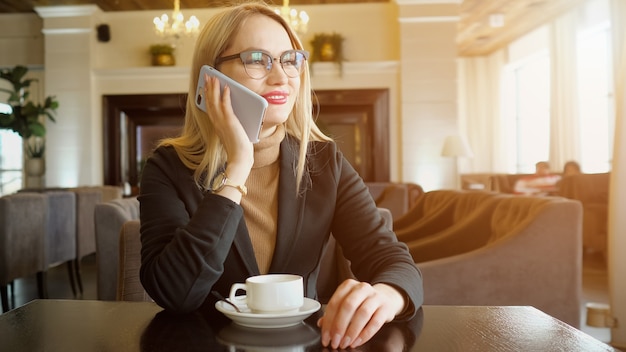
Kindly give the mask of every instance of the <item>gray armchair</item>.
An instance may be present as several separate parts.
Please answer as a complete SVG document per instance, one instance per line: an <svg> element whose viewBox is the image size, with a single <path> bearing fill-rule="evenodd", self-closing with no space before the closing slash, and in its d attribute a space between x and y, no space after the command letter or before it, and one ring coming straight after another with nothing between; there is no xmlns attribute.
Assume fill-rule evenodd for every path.
<svg viewBox="0 0 626 352"><path fill-rule="evenodd" d="M145 291L140 280L141 252L140 225L139 220L131 220L124 223L119 233L119 264L118 269L117 300L126 301L153 301Z"/></svg>
<svg viewBox="0 0 626 352"><path fill-rule="evenodd" d="M438 190L428 192L421 197L416 206L394 224L394 229L399 240L407 243L427 237L455 224L457 222L478 209L485 203L494 198L502 195L496 192L480 191Z"/></svg>
<svg viewBox="0 0 626 352"><path fill-rule="evenodd" d="M438 239L438 247L431 241L428 252L435 252L436 259L418 262L424 281L424 304L431 305L526 305L533 306L575 327L580 327L582 296L582 208L579 202L557 197L535 197L509 196L500 200L498 207L486 219L486 227L480 228L472 221L467 222L469 227L453 229ZM464 250L451 254L450 247L463 243ZM444 241L444 237L452 241ZM474 245L467 244L474 241Z"/></svg>
<svg viewBox="0 0 626 352"><path fill-rule="evenodd" d="M74 261L76 257L76 197L75 192L59 190L53 190L43 193L47 196L48 204L48 208L45 243L46 253L46 267L48 268L62 264L67 264L69 278L74 296L77 294L74 273Z"/></svg>
<svg viewBox="0 0 626 352"><path fill-rule="evenodd" d="M37 193L19 193L0 197L0 293L3 312L9 310L8 287L17 278L26 277L36 273L38 281L39 297L45 298L43 275L46 269L45 250L45 241L48 204L46 195ZM14 294L12 300L14 304Z"/></svg>
<svg viewBox="0 0 626 352"><path fill-rule="evenodd" d="M74 268L79 290L82 295L83 289L81 275L81 261L83 257L95 253L95 237L94 214L96 204L102 203L102 192L95 188L80 187L71 189L76 194L76 257L74 263Z"/></svg>
<svg viewBox="0 0 626 352"><path fill-rule="evenodd" d="M116 292L118 284L117 278L118 274L119 249L120 231L124 223L130 220L139 219L139 203L136 197L130 198L115 199L108 202L100 203L96 205L94 214L95 220L96 251L97 273L97 296L99 300L116 300Z"/></svg>

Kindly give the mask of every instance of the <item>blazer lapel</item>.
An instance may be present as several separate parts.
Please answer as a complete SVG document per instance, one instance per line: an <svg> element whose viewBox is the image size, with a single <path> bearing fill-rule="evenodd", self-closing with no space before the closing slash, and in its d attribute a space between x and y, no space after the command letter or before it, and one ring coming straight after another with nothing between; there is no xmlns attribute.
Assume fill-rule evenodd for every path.
<svg viewBox="0 0 626 352"><path fill-rule="evenodd" d="M249 274L248 276L255 276L260 274L260 273L252 245L249 235L247 227L243 218L241 221L234 240L234 245L242 260Z"/></svg>
<svg viewBox="0 0 626 352"><path fill-rule="evenodd" d="M281 144L278 207L277 232L276 246L274 252L272 262L270 266L270 272L286 272L286 264L292 252L291 250L297 242L297 235L300 233L301 221L304 209L306 194L298 197L296 193L296 178L294 172L297 161L294 151L298 146L294 143L290 143L290 139L288 135Z"/></svg>

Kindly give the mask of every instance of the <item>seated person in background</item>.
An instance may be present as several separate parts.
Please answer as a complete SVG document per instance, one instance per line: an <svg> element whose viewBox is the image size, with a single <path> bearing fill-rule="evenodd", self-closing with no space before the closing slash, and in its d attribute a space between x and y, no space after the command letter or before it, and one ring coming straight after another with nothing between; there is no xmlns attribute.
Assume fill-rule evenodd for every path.
<svg viewBox="0 0 626 352"><path fill-rule="evenodd" d="M581 168L579 163L575 161L569 161L564 164L563 172L562 177L573 175L577 175L582 173Z"/></svg>
<svg viewBox="0 0 626 352"><path fill-rule="evenodd" d="M384 223L366 185L332 140L315 126L307 52L293 30L270 6L260 2L243 2L211 17L196 40L184 126L180 136L163 140L148 160L142 173L140 194L141 244L141 283L155 302L169 311L182 313L198 311L210 320L216 315L214 290L225 296L233 283L242 282L249 276L272 273L290 273L304 276L306 297L317 298L316 284L322 256L331 232L342 248L358 280L347 279L338 286L318 323L322 345L335 349L356 348L370 339L386 322L414 317L423 301L422 277L407 248ZM268 102L259 142L253 145L233 110L228 86L221 90L217 79L204 77L207 112L201 111L194 102L199 71L202 64L209 64L265 98Z"/></svg>
<svg viewBox="0 0 626 352"><path fill-rule="evenodd" d="M550 194L556 191L556 186L562 177L560 175L551 173L549 163L544 161L542 161L535 164L536 169L535 174L520 178L516 183L514 187L514 193L518 194L535 195L545 195Z"/></svg>

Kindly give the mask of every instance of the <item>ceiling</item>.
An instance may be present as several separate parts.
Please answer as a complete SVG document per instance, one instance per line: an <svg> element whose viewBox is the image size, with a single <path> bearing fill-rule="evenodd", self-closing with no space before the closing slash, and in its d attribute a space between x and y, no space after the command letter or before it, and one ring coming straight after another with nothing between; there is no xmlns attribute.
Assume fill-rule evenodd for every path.
<svg viewBox="0 0 626 352"><path fill-rule="evenodd" d="M538 27L581 4L588 0L465 0L461 3L460 12L460 18L457 35L457 43L459 56L475 56L488 54L502 47ZM490 25L490 17L495 14L502 14L502 27L494 27Z"/></svg>
<svg viewBox="0 0 626 352"><path fill-rule="evenodd" d="M477 56L489 54L561 14L587 0L463 0L460 6L460 18L457 36L458 52L460 56ZM0 5L0 13L32 12L34 6L44 6L90 4L98 5L103 11L125 11L171 9L173 0L21 0L1 0ZM348 3L385 2L394 0L291 0L289 5ZM180 0L181 9L215 7L225 4L225 0ZM493 27L490 23L490 18L495 14L501 14L502 27ZM276 5L280 5L282 0L272 0Z"/></svg>

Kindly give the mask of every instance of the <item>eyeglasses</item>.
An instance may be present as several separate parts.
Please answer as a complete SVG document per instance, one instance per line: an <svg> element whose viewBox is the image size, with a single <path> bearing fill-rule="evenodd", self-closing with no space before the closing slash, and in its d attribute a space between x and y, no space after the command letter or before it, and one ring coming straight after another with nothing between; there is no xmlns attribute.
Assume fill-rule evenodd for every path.
<svg viewBox="0 0 626 352"><path fill-rule="evenodd" d="M254 79L261 79L267 76L272 69L275 60L279 61L283 70L288 77L294 78L299 76L303 69L305 60L308 60L309 52L304 50L288 50L282 53L279 58L273 58L268 52L260 50L250 50L228 56L217 58L215 64L216 66L225 61L240 58L241 61L248 76Z"/></svg>

